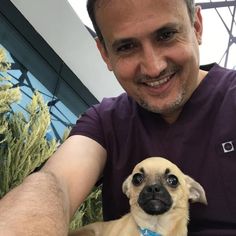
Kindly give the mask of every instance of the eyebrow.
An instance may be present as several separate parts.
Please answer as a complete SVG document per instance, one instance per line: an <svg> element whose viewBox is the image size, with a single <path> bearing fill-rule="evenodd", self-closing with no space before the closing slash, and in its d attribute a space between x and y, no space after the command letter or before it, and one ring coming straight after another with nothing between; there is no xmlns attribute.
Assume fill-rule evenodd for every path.
<svg viewBox="0 0 236 236"><path fill-rule="evenodd" d="M144 174L145 172L143 167L141 167L140 170L140 172Z"/></svg>
<svg viewBox="0 0 236 236"><path fill-rule="evenodd" d="M168 168L167 167L164 174L165 176L168 175L170 173L170 169Z"/></svg>
<svg viewBox="0 0 236 236"><path fill-rule="evenodd" d="M176 23L169 23L165 25L158 29L153 32L152 31L152 35L156 36L157 35L161 35L161 34L166 32L168 30L174 30L179 31L181 29L181 25L180 25Z"/></svg>

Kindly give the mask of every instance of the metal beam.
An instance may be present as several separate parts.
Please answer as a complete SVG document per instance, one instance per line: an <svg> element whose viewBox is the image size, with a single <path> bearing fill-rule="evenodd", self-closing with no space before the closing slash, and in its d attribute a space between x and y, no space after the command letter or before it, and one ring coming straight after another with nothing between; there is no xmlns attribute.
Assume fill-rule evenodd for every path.
<svg viewBox="0 0 236 236"><path fill-rule="evenodd" d="M222 1L218 2L208 2L196 3L196 5L200 5L202 8L203 9L210 9L214 8L227 7L236 6L236 1Z"/></svg>

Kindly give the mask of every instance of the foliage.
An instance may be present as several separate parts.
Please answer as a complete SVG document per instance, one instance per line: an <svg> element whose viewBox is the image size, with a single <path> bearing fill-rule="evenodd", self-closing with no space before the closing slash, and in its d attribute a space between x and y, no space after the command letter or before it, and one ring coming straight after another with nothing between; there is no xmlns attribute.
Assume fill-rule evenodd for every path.
<svg viewBox="0 0 236 236"><path fill-rule="evenodd" d="M31 102L25 107L25 115L21 112L13 112L11 105L20 100L21 94L19 88L13 88L12 84L9 82L10 78L8 77L6 72L10 68L10 64L6 62L6 57L4 49L0 49L0 127L0 198L4 196L8 191L22 182L24 178L32 172L49 158L56 149L57 144L55 140L48 141L46 138L46 134L50 123L50 116L47 105L44 102L40 94L36 92L33 97Z"/></svg>
<svg viewBox="0 0 236 236"><path fill-rule="evenodd" d="M91 193L77 211L70 225L70 229L73 230L80 228L80 227L96 221L101 221L102 219L102 211L101 192L101 186L97 187L95 187Z"/></svg>

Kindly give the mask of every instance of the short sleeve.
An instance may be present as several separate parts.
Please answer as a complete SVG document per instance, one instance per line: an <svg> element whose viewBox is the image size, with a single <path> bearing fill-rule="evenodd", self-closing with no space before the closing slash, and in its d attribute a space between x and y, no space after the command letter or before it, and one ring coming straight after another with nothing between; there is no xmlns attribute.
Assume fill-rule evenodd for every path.
<svg viewBox="0 0 236 236"><path fill-rule="evenodd" d="M105 148L105 144L102 126L100 116L98 112L98 109L99 105L95 105L90 108L84 113L83 113L77 121L75 126L72 129L69 136L78 135L82 135L90 138L97 142Z"/></svg>

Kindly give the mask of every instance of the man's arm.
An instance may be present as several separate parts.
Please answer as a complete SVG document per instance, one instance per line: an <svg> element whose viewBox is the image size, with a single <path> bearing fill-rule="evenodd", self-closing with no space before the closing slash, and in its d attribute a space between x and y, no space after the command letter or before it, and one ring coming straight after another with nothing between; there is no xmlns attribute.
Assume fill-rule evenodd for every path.
<svg viewBox="0 0 236 236"><path fill-rule="evenodd" d="M41 236L66 236L68 232L69 221L78 207L89 193L97 180L101 174L105 164L106 158L106 151L102 146L93 140L84 136L76 135L67 139L50 159L46 163L42 170L27 177L23 183L8 193L0 202L0 236L19 236L24 235L35 236L33 235Z"/></svg>

